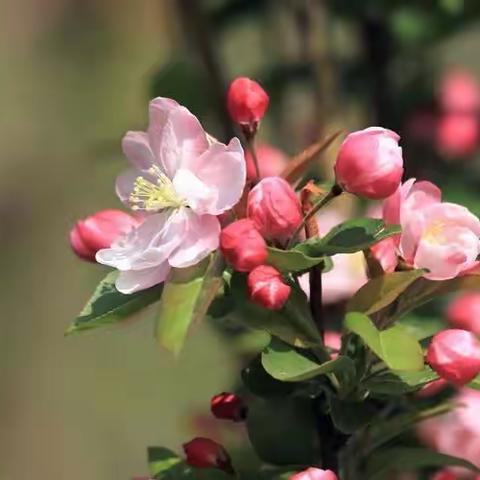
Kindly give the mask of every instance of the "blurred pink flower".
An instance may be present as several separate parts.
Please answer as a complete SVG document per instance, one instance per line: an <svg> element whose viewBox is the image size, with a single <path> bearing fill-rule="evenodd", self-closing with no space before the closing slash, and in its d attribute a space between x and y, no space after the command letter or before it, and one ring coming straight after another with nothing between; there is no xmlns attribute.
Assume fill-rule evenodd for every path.
<svg viewBox="0 0 480 480"><path fill-rule="evenodd" d="M288 157L280 150L268 144L259 144L256 148L257 159L259 164L260 176L262 178L273 176L278 176L285 169L288 164ZM245 155L247 167L247 178L250 180L255 180L257 176L254 163L251 154L247 151Z"/></svg>
<svg viewBox="0 0 480 480"><path fill-rule="evenodd" d="M342 335L338 332L330 330L326 330L324 334L324 342L325 346L335 351L331 355L332 358L337 358L342 345Z"/></svg>
<svg viewBox="0 0 480 480"><path fill-rule="evenodd" d="M462 157L470 155L475 152L478 146L480 138L480 123L476 114L468 113L450 113L441 117L438 123L437 128L436 142L438 150L446 155L456 157Z"/></svg>
<svg viewBox="0 0 480 480"><path fill-rule="evenodd" d="M439 99L442 109L451 112L473 112L480 107L480 88L474 76L468 71L455 69L446 73L442 79L439 92Z"/></svg>
<svg viewBox="0 0 480 480"><path fill-rule="evenodd" d="M118 177L116 186L119 197L135 211L146 213L145 222L113 244L111 248L100 250L96 255L97 262L117 268L121 272L115 285L120 292L129 293L144 289L164 281L171 267L182 268L194 265L218 247L220 226L217 216L234 206L241 196L246 178L245 163L242 148L237 138L233 138L227 146L207 136L197 118L184 107L169 99L159 97L151 101L149 109L150 119L147 132L128 132L122 140L123 150L133 167Z"/></svg>
<svg viewBox="0 0 480 480"><path fill-rule="evenodd" d="M447 318L450 324L456 328L468 330L480 336L480 292L469 292L459 296L451 302L447 310Z"/></svg>

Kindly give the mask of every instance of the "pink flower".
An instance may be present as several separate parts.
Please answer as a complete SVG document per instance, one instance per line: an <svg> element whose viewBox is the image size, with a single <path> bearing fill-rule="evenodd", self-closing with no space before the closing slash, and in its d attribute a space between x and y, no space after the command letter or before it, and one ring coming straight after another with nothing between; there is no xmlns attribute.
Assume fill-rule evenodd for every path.
<svg viewBox="0 0 480 480"><path fill-rule="evenodd" d="M447 311L447 318L450 324L456 328L467 330L477 335L480 335L480 292L468 292L458 297L453 301L450 304Z"/></svg>
<svg viewBox="0 0 480 480"><path fill-rule="evenodd" d="M431 480L458 480L458 478L451 470L445 469L443 470L438 472L433 476Z"/></svg>
<svg viewBox="0 0 480 480"><path fill-rule="evenodd" d="M337 480L336 474L330 470L325 470L311 467L290 477L289 480Z"/></svg>
<svg viewBox="0 0 480 480"><path fill-rule="evenodd" d="M374 258L378 261L384 272L389 273L393 272L397 266L398 263L398 259L396 251L396 240L392 237L388 237L373 245L370 249Z"/></svg>
<svg viewBox="0 0 480 480"><path fill-rule="evenodd" d="M268 255L266 242L256 229L252 220L248 219L242 219L232 223L223 229L220 236L220 248L226 260L232 265L235 270L242 272L248 272L256 267L265 263Z"/></svg>
<svg viewBox="0 0 480 480"><path fill-rule="evenodd" d="M446 380L442 378L433 381L423 387L417 392L417 396L421 398L427 398L435 395L443 390L448 384Z"/></svg>
<svg viewBox="0 0 480 480"><path fill-rule="evenodd" d="M469 382L480 373L480 343L472 333L465 330L455 329L447 329L436 334L432 339L427 351L426 359L432 368L438 373L440 377L456 385L463 385Z"/></svg>
<svg viewBox="0 0 480 480"><path fill-rule="evenodd" d="M210 439L201 437L197 437L182 446L186 455L186 462L190 465L197 468L217 468L229 473L233 472L230 458L228 454L222 446L216 442Z"/></svg>
<svg viewBox="0 0 480 480"><path fill-rule="evenodd" d="M340 351L342 343L342 337L340 333L332 330L327 330L324 334L324 340L325 346L335 351L330 355L333 359L338 357L338 352Z"/></svg>
<svg viewBox="0 0 480 480"><path fill-rule="evenodd" d="M292 187L283 179L279 177L268 177L261 180L249 193L247 207L247 215L254 223L259 232L266 238L271 240L274 239L282 242L286 240L291 236L302 221L302 216L300 203Z"/></svg>
<svg viewBox="0 0 480 480"><path fill-rule="evenodd" d="M354 194L372 199L383 199L394 193L400 184L403 173L403 165L402 150L398 143L400 138L395 132L379 127L372 127L349 134L341 145L335 166L336 181L346 190Z"/></svg>
<svg viewBox="0 0 480 480"><path fill-rule="evenodd" d="M159 97L151 101L149 109L150 120L147 132L127 132L122 143L124 152L132 164L132 168L117 178L117 195L134 210L145 214L145 221L138 227L106 249L100 250L96 256L98 262L117 268L120 272L116 285L119 292L130 293L147 288L165 280L171 267L184 268L195 264L207 256L218 247L220 226L217 216L234 206L242 194L246 176L243 151L239 141L234 137L227 146L207 136L197 118L184 107L169 99Z"/></svg>
<svg viewBox="0 0 480 480"><path fill-rule="evenodd" d="M475 152L478 146L480 138L480 124L476 115L468 113L452 113L444 116L440 119L437 127L436 144L439 151L446 155L454 157L461 157L468 156Z"/></svg>
<svg viewBox="0 0 480 480"><path fill-rule="evenodd" d="M480 90L475 78L470 72L459 70L454 70L447 73L443 78L440 87L440 104L443 109L452 112L459 112L463 113L476 111L480 106Z"/></svg>
<svg viewBox="0 0 480 480"><path fill-rule="evenodd" d="M433 280L444 280L453 278L473 267L480 252L480 243L478 238L480 234L480 220L465 207L450 203L433 203L423 208L410 211L401 221L402 231L399 249L402 256L408 264L420 269L428 270L424 277Z"/></svg>
<svg viewBox="0 0 480 480"><path fill-rule="evenodd" d="M98 250L110 247L115 240L132 229L140 224L140 220L122 211L113 209L104 209L82 220L78 220L70 232L70 243L73 250L79 257L85 260L95 262L95 256Z"/></svg>
<svg viewBox="0 0 480 480"><path fill-rule="evenodd" d="M280 273L273 267L266 265L261 265L252 270L248 276L247 283L249 296L252 301L265 308L273 310L278 310L282 308L289 298L291 291L291 287L284 282Z"/></svg>
<svg viewBox="0 0 480 480"><path fill-rule="evenodd" d="M245 420L247 412L247 408L242 398L234 393L223 392L214 396L211 400L211 411L214 416L219 419L233 420L233 421L237 422Z"/></svg>
<svg viewBox="0 0 480 480"><path fill-rule="evenodd" d="M245 77L240 77L231 82L227 95L227 104L228 110L233 121L242 125L249 125L253 126L259 122L263 117L268 106L269 102L269 98L267 94L257 82Z"/></svg>
<svg viewBox="0 0 480 480"><path fill-rule="evenodd" d="M288 157L280 150L268 144L259 144L256 148L257 159L259 164L260 176L262 178L280 175L288 164ZM247 178L250 180L256 180L257 176L253 159L250 152L246 152L245 156L247 164Z"/></svg>

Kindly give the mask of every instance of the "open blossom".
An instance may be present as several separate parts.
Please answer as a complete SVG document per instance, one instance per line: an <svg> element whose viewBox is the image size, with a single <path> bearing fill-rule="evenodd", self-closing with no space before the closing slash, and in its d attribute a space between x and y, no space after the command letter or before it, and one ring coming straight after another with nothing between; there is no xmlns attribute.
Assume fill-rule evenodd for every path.
<svg viewBox="0 0 480 480"><path fill-rule="evenodd" d="M244 156L240 142L235 138L227 145L213 140L205 132L196 117L173 100L159 97L151 101L149 109L150 120L147 132L128 132L122 140L123 150L133 167L118 177L116 187L117 193L122 200L135 211L141 212L146 216L143 223L113 244L111 248L100 250L96 256L97 262L117 268L121 272L115 285L120 292L129 293L144 289L164 281L171 267L182 268L194 265L218 247L220 226L217 216L234 206L242 194L246 176Z"/></svg>
<svg viewBox="0 0 480 480"><path fill-rule="evenodd" d="M399 185L403 174L403 163L402 150L398 143L400 139L399 135L390 130L379 127L372 127L349 134L341 145L335 165L336 180L347 192L373 199L383 199L395 192Z"/></svg>

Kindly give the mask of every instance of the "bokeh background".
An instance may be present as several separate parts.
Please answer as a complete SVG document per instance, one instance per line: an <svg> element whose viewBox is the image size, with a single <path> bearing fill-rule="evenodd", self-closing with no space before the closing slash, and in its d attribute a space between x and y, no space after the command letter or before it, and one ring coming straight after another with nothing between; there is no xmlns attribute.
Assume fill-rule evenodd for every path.
<svg viewBox="0 0 480 480"><path fill-rule="evenodd" d="M238 74L258 79L271 96L271 106L261 130L261 139L293 154L320 137L339 129L348 131L376 124L395 129L402 135L408 174L438 182L448 199L464 204L480 215L480 164L478 104L454 119L443 108L440 84L448 73L465 70L474 84L480 77L480 4L474 0L134 0L3 0L0 22L0 250L1 254L0 415L0 480L40 479L99 480L127 479L145 473L147 445L177 446L205 428L213 428L205 417L211 395L227 388L235 378L239 344L231 346L207 323L196 326L183 353L176 359L160 349L152 337L154 309L120 328L65 339L63 333L106 270L77 260L69 250L68 232L75 220L102 208L120 207L113 190L114 176L126 165L120 150L120 138L127 129L142 129L147 122L147 100L157 95L173 97L196 113L212 133L223 140L233 133L223 103L226 84ZM320 160L316 175L328 178L334 147ZM426 313L431 317L441 306Z"/></svg>

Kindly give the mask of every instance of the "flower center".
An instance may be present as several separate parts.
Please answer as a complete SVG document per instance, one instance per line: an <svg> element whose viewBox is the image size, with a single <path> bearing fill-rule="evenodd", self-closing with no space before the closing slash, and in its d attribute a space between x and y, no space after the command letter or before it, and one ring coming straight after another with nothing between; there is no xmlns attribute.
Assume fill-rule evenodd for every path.
<svg viewBox="0 0 480 480"><path fill-rule="evenodd" d="M424 232L423 236L425 240L426 240L430 243L439 244L443 242L444 238L443 232L446 226L445 222L441 220L436 220L429 225Z"/></svg>
<svg viewBox="0 0 480 480"><path fill-rule="evenodd" d="M149 168L148 173L153 177L154 181L148 180L141 176L137 177L134 183L134 187L129 199L132 210L158 211L167 208L178 208L186 205L186 200L177 194L170 179L162 172L158 166L154 165Z"/></svg>

